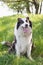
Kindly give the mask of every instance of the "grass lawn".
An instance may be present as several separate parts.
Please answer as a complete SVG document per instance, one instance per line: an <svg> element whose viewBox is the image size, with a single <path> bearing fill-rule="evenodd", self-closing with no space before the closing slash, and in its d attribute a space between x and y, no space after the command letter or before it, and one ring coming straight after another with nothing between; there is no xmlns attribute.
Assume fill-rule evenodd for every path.
<svg viewBox="0 0 43 65"><path fill-rule="evenodd" d="M8 49L8 47L4 46L1 45L1 42L0 45L0 65L43 65L43 15L29 15L33 25L32 31L33 29L33 41L36 47L32 52L32 56L35 60L36 61L32 62L28 59L27 58L22 56L20 59L17 59L15 54L9 54L7 53ZM21 15L15 15L13 16L0 18L0 42L2 41L6 40L4 41L8 41L12 42L14 39L14 27L18 17L25 17Z"/></svg>

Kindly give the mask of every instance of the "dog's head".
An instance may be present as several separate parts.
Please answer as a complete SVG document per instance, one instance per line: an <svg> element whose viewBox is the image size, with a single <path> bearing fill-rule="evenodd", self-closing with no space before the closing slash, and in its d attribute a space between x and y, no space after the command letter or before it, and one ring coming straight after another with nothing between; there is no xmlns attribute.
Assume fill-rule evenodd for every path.
<svg viewBox="0 0 43 65"><path fill-rule="evenodd" d="M27 18L18 18L17 26L17 30L20 26L23 27L27 28L29 25L32 29L32 23L29 19L29 17L25 17Z"/></svg>
<svg viewBox="0 0 43 65"><path fill-rule="evenodd" d="M29 17L25 17L27 18L18 18L17 26L17 30L18 30L24 33L29 33L31 31L32 27L32 23L29 19Z"/></svg>

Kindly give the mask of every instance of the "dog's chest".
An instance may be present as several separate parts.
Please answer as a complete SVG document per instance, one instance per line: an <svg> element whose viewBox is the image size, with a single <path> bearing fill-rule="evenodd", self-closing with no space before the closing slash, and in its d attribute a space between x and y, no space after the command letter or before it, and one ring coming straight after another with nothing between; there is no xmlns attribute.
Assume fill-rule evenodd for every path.
<svg viewBox="0 0 43 65"><path fill-rule="evenodd" d="M29 38L19 38L18 43L21 54L23 51L25 53L27 50L28 45L29 47Z"/></svg>

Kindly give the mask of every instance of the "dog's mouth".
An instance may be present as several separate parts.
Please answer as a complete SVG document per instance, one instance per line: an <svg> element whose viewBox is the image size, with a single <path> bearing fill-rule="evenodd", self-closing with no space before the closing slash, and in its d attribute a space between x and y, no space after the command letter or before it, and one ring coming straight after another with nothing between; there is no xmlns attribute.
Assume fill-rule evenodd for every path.
<svg viewBox="0 0 43 65"><path fill-rule="evenodd" d="M27 28L25 27L21 27L23 28L23 32L26 33L29 31L28 26Z"/></svg>

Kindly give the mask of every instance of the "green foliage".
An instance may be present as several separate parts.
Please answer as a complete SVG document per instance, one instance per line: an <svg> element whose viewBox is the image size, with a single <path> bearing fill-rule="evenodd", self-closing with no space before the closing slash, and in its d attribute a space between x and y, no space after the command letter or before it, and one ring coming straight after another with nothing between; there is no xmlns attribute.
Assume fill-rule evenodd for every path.
<svg viewBox="0 0 43 65"><path fill-rule="evenodd" d="M33 41L36 47L32 52L32 56L35 60L36 61L32 62L30 60L25 57L24 56L20 58L21 59L16 58L15 54L8 54L8 47L4 46L3 47L0 43L0 65L43 65L43 15L32 15L34 14L30 15L29 13L30 20L32 21L33 26L32 31L33 29ZM16 21L17 23L17 18L20 17L25 17L22 15L16 15L14 16L6 17L0 18L0 41L3 41L4 40L12 42L14 38L14 28Z"/></svg>
<svg viewBox="0 0 43 65"><path fill-rule="evenodd" d="M26 9L26 12L31 13L30 9L30 5L31 7L31 11L32 9L33 4L34 5L36 10L35 13L36 14L38 14L38 10L40 15L41 11L42 5L42 0L1 0L4 1L6 4L7 2L7 5L11 8L15 10L19 13L20 11L22 13L23 10ZM41 1L41 6L40 4ZM40 11L39 9L40 7ZM31 5L30 4L31 2ZM23 6L22 7L22 5L23 5ZM39 5L40 5L40 6L39 7Z"/></svg>

